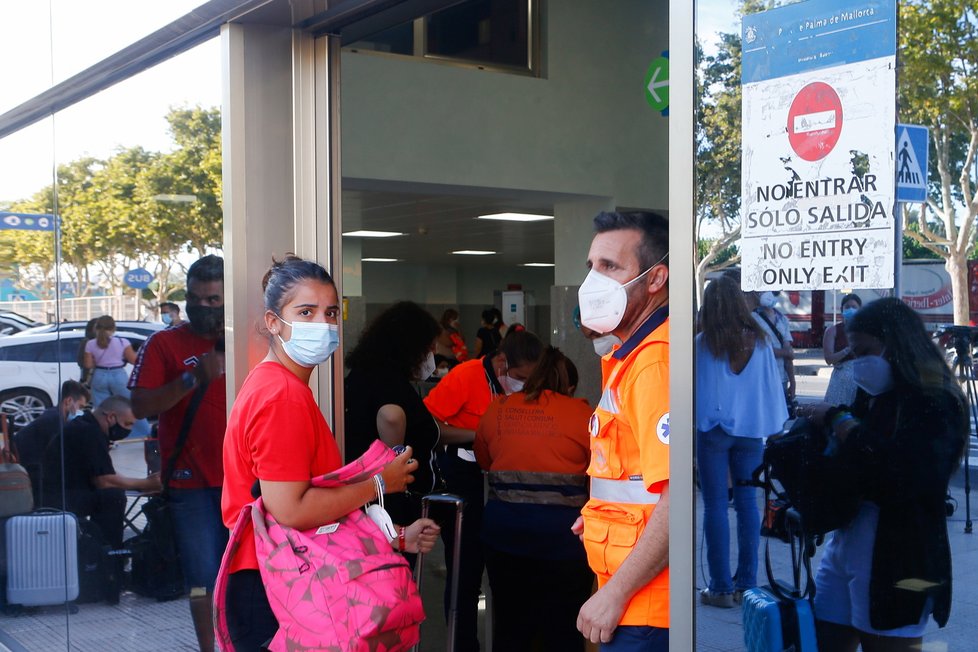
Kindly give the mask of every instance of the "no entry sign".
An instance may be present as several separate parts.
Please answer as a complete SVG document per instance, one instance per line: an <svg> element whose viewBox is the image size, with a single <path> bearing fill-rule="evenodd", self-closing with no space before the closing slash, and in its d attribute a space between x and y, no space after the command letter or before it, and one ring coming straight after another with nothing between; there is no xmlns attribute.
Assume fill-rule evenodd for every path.
<svg viewBox="0 0 978 652"><path fill-rule="evenodd" d="M799 91L790 105L787 122L787 131L791 147L798 156L807 161L817 161L827 156L839 141L843 124L843 113L840 98L831 86L822 82L814 82L807 85Z"/></svg>

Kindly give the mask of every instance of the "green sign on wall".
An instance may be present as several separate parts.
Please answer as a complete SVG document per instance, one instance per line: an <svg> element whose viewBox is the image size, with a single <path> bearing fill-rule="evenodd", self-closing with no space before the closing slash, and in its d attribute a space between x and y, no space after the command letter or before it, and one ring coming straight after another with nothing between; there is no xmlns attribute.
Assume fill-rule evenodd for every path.
<svg viewBox="0 0 978 652"><path fill-rule="evenodd" d="M663 55L653 60L649 66L645 76L645 95L647 103L655 110L661 112L663 116L668 116L669 94L669 67L668 50Z"/></svg>

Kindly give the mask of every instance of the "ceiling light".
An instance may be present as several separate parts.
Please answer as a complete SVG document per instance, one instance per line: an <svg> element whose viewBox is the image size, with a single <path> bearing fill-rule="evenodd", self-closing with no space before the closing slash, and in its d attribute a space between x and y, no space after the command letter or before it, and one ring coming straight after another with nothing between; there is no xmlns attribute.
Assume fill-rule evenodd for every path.
<svg viewBox="0 0 978 652"><path fill-rule="evenodd" d="M477 219L482 219L506 221L527 222L531 222L549 220L554 220L553 216L509 212L478 216Z"/></svg>
<svg viewBox="0 0 978 652"><path fill-rule="evenodd" d="M495 251L475 250L459 250L451 252L452 254L459 255L472 255L476 256L487 255L491 255L496 253Z"/></svg>
<svg viewBox="0 0 978 652"><path fill-rule="evenodd" d="M342 233L343 236L353 237L376 238L382 238L406 235L406 233L386 231L362 230L354 231Z"/></svg>
<svg viewBox="0 0 978 652"><path fill-rule="evenodd" d="M555 267L555 263L533 262L521 264L521 266L532 267Z"/></svg>
<svg viewBox="0 0 978 652"><path fill-rule="evenodd" d="M367 257L369 258L362 258L361 261L364 262L398 262L403 259L393 258Z"/></svg>

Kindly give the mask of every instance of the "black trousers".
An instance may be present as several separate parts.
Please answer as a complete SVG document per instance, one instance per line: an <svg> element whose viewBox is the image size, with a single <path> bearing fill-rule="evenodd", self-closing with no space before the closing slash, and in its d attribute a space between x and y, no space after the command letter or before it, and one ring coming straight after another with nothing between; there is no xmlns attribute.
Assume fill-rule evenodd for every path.
<svg viewBox="0 0 978 652"><path fill-rule="evenodd" d="M591 594L594 578L586 560L551 560L519 556L486 547L485 557L493 600L493 652L584 652L585 640L576 627L577 617L581 607Z"/></svg>
<svg viewBox="0 0 978 652"><path fill-rule="evenodd" d="M259 570L247 570L236 571L228 576L226 611L228 628L234 647L233 651L224 652L260 652L276 633L279 627L278 622L269 604Z"/></svg>
<svg viewBox="0 0 978 652"><path fill-rule="evenodd" d="M449 447L447 452L442 450L438 452L438 463L448 491L464 499L460 565L458 583L458 610L456 630L456 652L479 652L480 648L478 637L478 607L485 564L480 536L484 507L483 475L477 463L467 462L458 457L454 447ZM447 511L430 514L441 525L441 536L444 546L448 573L444 598L446 618L449 617L451 589L453 581L454 525L455 513Z"/></svg>

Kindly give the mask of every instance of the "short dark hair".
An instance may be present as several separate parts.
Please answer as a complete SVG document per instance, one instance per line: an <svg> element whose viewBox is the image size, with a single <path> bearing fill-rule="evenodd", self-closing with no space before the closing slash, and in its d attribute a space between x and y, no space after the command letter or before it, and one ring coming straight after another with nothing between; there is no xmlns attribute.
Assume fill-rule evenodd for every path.
<svg viewBox="0 0 978 652"><path fill-rule="evenodd" d="M326 284L335 285L334 281L326 270L316 262L305 260L290 253L281 261L273 259L273 263L262 279L262 288L264 295L264 308L273 312L277 315L281 315L281 308L287 302L293 288L298 282L305 280L315 280Z"/></svg>
<svg viewBox="0 0 978 652"><path fill-rule="evenodd" d="M508 331L499 346L498 351L506 356L507 365L511 367L521 366L526 363L537 363L542 355L544 346L541 340L534 334L529 331L522 330L520 331Z"/></svg>
<svg viewBox="0 0 978 652"><path fill-rule="evenodd" d="M647 270L657 263L669 264L664 260L669 251L668 219L656 213L647 211L623 212L610 212L606 211L598 214L594 219L594 228L596 233L602 233L619 230L630 229L639 231L643 237L636 253L641 267L641 271Z"/></svg>
<svg viewBox="0 0 978 652"><path fill-rule="evenodd" d="M102 413L113 411L131 410L131 403L130 399L120 395L110 395L101 402L96 408L96 410Z"/></svg>
<svg viewBox="0 0 978 652"><path fill-rule="evenodd" d="M431 314L414 302L402 301L392 305L379 314L363 331L357 344L347 357L346 361L348 368L366 371L388 370L409 381L416 370L431 349L431 344L441 331L441 327Z"/></svg>
<svg viewBox="0 0 978 652"><path fill-rule="evenodd" d="M88 388L81 383L70 379L63 382L61 387L60 398L62 401L66 398L70 398L74 400L84 399L87 404L91 399L91 394Z"/></svg>
<svg viewBox="0 0 978 652"><path fill-rule="evenodd" d="M841 306L850 301L854 301L861 307L863 306L863 302L860 296L854 293L848 293L842 297L840 304Z"/></svg>
<svg viewBox="0 0 978 652"><path fill-rule="evenodd" d="M190 267L187 274L187 279L188 285L191 280L203 282L220 281L224 281L224 262L222 257L211 254L202 257L193 263Z"/></svg>
<svg viewBox="0 0 978 652"><path fill-rule="evenodd" d="M158 305L161 311L165 309L175 311L178 313L180 312L180 308L176 303L172 302L163 302Z"/></svg>

